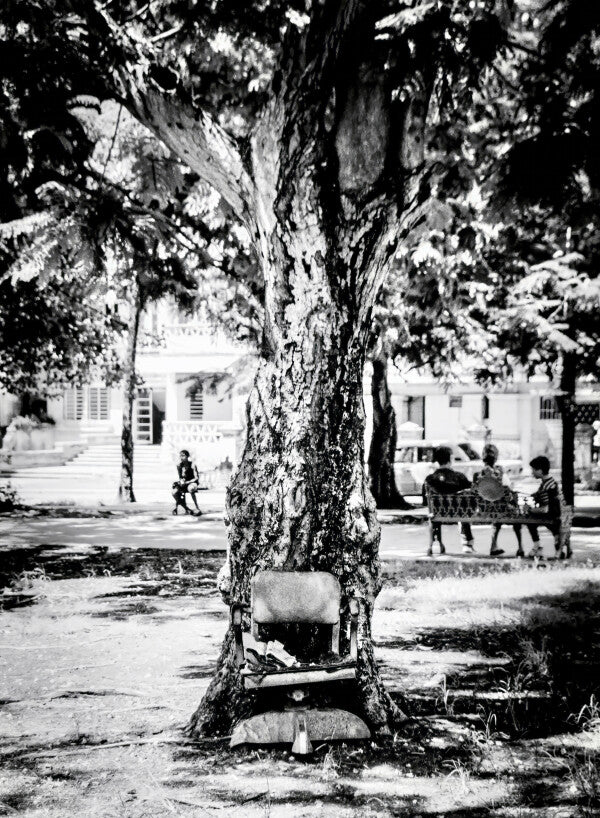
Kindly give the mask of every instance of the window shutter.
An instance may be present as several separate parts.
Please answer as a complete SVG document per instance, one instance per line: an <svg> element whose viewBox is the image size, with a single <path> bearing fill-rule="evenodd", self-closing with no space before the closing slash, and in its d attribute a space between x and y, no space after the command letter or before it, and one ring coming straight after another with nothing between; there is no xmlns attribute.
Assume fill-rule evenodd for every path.
<svg viewBox="0 0 600 818"><path fill-rule="evenodd" d="M64 392L63 401L63 417L67 420L81 420L83 413L83 389L71 389Z"/></svg>
<svg viewBox="0 0 600 818"><path fill-rule="evenodd" d="M89 387L88 392L88 420L107 420L109 412L109 396L108 389L104 387Z"/></svg>
<svg viewBox="0 0 600 818"><path fill-rule="evenodd" d="M540 420L553 420L560 419L561 416L557 401L553 396L540 398Z"/></svg>
<svg viewBox="0 0 600 818"><path fill-rule="evenodd" d="M109 393L108 389L103 387L99 391L99 404L100 420L108 420L109 412Z"/></svg>

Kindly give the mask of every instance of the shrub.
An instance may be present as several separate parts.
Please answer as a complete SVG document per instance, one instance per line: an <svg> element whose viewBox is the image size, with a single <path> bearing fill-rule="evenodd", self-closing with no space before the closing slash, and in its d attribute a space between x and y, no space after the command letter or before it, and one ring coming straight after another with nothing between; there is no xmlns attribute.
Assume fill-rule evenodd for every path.
<svg viewBox="0 0 600 818"><path fill-rule="evenodd" d="M20 431L25 432L30 432L36 425L30 417L17 415L11 421L7 429L7 434Z"/></svg>
<svg viewBox="0 0 600 818"><path fill-rule="evenodd" d="M10 482L4 485L0 485L0 512L12 511L18 503L18 496L16 491L11 487Z"/></svg>

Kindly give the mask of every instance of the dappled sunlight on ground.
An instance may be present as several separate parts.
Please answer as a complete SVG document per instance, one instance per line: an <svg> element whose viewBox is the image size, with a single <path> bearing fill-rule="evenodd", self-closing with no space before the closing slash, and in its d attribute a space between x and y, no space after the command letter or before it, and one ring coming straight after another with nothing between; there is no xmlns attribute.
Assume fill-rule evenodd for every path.
<svg viewBox="0 0 600 818"><path fill-rule="evenodd" d="M223 559L224 527L221 521L147 514L105 519L0 521L11 540L2 550L0 632L0 813L50 818L78 815L94 818L157 818L165 815L282 816L504 816L583 816L594 779L598 739L594 719L584 714L600 679L600 567L591 563L525 563L514 561L401 559L385 562L385 583L374 618L375 649L388 687L412 717L388 742L319 747L309 760L296 760L287 749L227 751L227 741L191 742L183 729L208 684L227 622L227 613L213 582ZM398 536L410 551L413 533Z"/></svg>
<svg viewBox="0 0 600 818"><path fill-rule="evenodd" d="M85 545L126 547L181 548L191 550L205 548L212 550L226 547L226 530L221 520L194 516L169 517L161 515L136 515L108 519L70 519L67 526L63 519L39 519L23 520L17 525L11 526L10 535L13 542L30 545L58 543L64 546L81 546Z"/></svg>
<svg viewBox="0 0 600 818"><path fill-rule="evenodd" d="M491 567L486 575L469 576L469 568L457 566L453 576L439 576L437 571L431 576L414 580L408 588L385 587L378 598L378 607L396 609L428 604L443 609L449 604L454 608L483 601L501 603L517 600L532 600L566 592L582 583L590 582L600 584L600 567L592 565L572 565L567 568L561 563L546 564L528 564L522 569L516 568L509 572L500 571Z"/></svg>

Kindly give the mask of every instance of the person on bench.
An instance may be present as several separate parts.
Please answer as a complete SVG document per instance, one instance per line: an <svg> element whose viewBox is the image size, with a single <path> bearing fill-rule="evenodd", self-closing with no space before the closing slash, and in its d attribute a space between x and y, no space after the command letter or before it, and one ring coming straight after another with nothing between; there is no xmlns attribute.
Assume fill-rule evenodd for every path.
<svg viewBox="0 0 600 818"><path fill-rule="evenodd" d="M541 481L537 490L532 496L536 508L527 507L530 515L539 522L533 522L527 525L534 545L527 556L531 557L541 557L543 550L539 538L538 523L544 524L553 534L557 555L561 552L560 534L561 526L561 514L563 502L561 489L556 480L549 474L550 464L548 458L542 455L532 459L529 464L532 470L533 476Z"/></svg>
<svg viewBox="0 0 600 818"><path fill-rule="evenodd" d="M482 459L484 463L483 469L474 476L475 481L481 476L489 476L496 480L501 484L506 485L504 471L502 467L497 462L499 451L497 447L490 443L485 445L482 454ZM490 551L490 556L499 556L504 553L504 550L499 548L497 544L502 523L494 523ZM517 541L518 547L516 557L523 557L521 525L517 523L513 527ZM515 508L517 504L515 498ZM506 488L508 493L509 487Z"/></svg>
<svg viewBox="0 0 600 818"><path fill-rule="evenodd" d="M425 482L431 489L439 494L455 494L470 487L471 483L463 473L451 469L452 451L448 446L438 446L434 451L434 460L440 467L426 477ZM466 522L460 522L459 527L464 553L474 553L474 540L470 523ZM445 552L441 537L441 523L433 523L433 537L438 541L441 553ZM424 501L426 502L424 484Z"/></svg>
<svg viewBox="0 0 600 818"><path fill-rule="evenodd" d="M179 455L179 463L177 464L178 480L173 483L172 492L176 505L173 514L176 514L179 506L183 508L186 514L193 513L187 505L186 498L186 492L190 494L196 508L196 515L200 516L202 513L199 507L196 495L199 489L199 476L197 468L190 458L190 453L186 450L182 450Z"/></svg>

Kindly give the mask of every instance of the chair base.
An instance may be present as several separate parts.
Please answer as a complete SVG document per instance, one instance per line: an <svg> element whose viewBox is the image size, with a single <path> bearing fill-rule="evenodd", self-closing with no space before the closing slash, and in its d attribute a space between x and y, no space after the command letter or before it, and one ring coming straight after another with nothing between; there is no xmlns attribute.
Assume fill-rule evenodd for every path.
<svg viewBox="0 0 600 818"><path fill-rule="evenodd" d="M320 682L327 682L349 680L356 678L356 668L354 662L338 667L334 665L329 668L316 668L310 667L303 669L299 665L297 670L293 668L273 672L268 670L263 673L244 668L241 672L245 689L260 689L270 687L296 686Z"/></svg>
<svg viewBox="0 0 600 818"><path fill-rule="evenodd" d="M230 743L230 747L246 744L268 745L273 744L293 744L293 751L298 755L312 752L311 742L369 739L372 735L364 721L354 714L340 709L322 709L312 708L277 711L269 711L241 721L234 729Z"/></svg>

